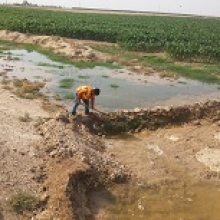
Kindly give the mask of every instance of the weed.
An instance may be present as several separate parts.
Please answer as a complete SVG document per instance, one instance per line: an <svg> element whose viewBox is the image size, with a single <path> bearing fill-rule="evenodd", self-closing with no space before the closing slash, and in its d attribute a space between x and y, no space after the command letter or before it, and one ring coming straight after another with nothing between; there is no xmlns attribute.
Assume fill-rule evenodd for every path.
<svg viewBox="0 0 220 220"><path fill-rule="evenodd" d="M70 89L75 81L76 80L72 79L64 78L66 79L62 79L60 82L60 86L59 87L67 89Z"/></svg>
<svg viewBox="0 0 220 220"><path fill-rule="evenodd" d="M117 84L110 84L110 87L116 89L119 87Z"/></svg>
<svg viewBox="0 0 220 220"><path fill-rule="evenodd" d="M75 99L75 95L74 97L73 93L68 93L64 95L64 99L68 99L71 100Z"/></svg>
<svg viewBox="0 0 220 220"><path fill-rule="evenodd" d="M11 81L12 80L6 79L8 78L3 78L1 82L3 85L9 85Z"/></svg>
<svg viewBox="0 0 220 220"><path fill-rule="evenodd" d="M39 116L39 118L38 116L36 120L35 118L35 126L38 127L38 126L43 124L44 123L44 119L43 118Z"/></svg>
<svg viewBox="0 0 220 220"><path fill-rule="evenodd" d="M0 76L6 76L7 74L7 72L0 72Z"/></svg>
<svg viewBox="0 0 220 220"><path fill-rule="evenodd" d="M9 200L9 204L16 213L21 213L25 211L31 211L37 208L37 206L38 202L39 202L37 197L30 193L29 192L25 192L20 190L21 191L19 191L13 195L11 197Z"/></svg>
<svg viewBox="0 0 220 220"><path fill-rule="evenodd" d="M19 120L22 122L28 122L32 121L32 119L29 114L30 113L25 112L24 115L19 117Z"/></svg>
<svg viewBox="0 0 220 220"><path fill-rule="evenodd" d="M61 109L63 108L63 106L49 102L49 101L46 100L42 102L42 107L45 111L50 112L56 112Z"/></svg>
<svg viewBox="0 0 220 220"><path fill-rule="evenodd" d="M49 63L40 62L39 61L38 66L53 67L58 68L60 69L63 69L64 67L64 66L52 64Z"/></svg>
<svg viewBox="0 0 220 220"><path fill-rule="evenodd" d="M17 89L13 92L18 96L22 98L31 99L42 97L42 94L39 92L41 88L46 84L41 82L35 81L36 82L31 82L26 79L14 79L13 82L13 84L16 88Z"/></svg>
<svg viewBox="0 0 220 220"><path fill-rule="evenodd" d="M102 75L103 78L109 78L109 76L107 75Z"/></svg>
<svg viewBox="0 0 220 220"><path fill-rule="evenodd" d="M91 77L89 76L83 75L79 75L78 78L83 79L89 79Z"/></svg>
<svg viewBox="0 0 220 220"><path fill-rule="evenodd" d="M5 85L1 87L6 90L10 90L11 92L12 88L12 87L8 85Z"/></svg>

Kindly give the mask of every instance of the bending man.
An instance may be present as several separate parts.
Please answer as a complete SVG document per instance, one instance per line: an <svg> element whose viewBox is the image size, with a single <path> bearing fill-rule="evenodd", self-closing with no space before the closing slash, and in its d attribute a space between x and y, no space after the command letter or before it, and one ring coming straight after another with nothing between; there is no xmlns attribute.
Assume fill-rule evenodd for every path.
<svg viewBox="0 0 220 220"><path fill-rule="evenodd" d="M95 101L95 96L98 96L100 92L100 89L98 88L94 88L90 86L81 86L76 89L76 95L75 104L72 110L72 115L75 115L76 113L77 108L81 102L81 100L83 100L85 107L85 114L88 115L89 113L89 108L90 102L89 102L91 99L91 107L93 110Z"/></svg>

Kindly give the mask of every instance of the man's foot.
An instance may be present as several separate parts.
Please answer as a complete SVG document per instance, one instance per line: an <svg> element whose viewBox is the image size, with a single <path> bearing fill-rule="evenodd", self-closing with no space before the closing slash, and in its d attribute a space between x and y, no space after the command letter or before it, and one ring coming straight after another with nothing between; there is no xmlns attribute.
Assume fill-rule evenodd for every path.
<svg viewBox="0 0 220 220"><path fill-rule="evenodd" d="M90 112L85 112L85 115L90 115Z"/></svg>
<svg viewBox="0 0 220 220"><path fill-rule="evenodd" d="M76 115L76 112L71 112L72 115Z"/></svg>

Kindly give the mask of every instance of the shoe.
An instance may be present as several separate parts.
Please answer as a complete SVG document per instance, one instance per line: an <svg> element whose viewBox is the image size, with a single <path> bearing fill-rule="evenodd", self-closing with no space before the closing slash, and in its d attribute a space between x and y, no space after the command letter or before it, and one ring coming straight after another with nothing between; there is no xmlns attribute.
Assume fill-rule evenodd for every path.
<svg viewBox="0 0 220 220"><path fill-rule="evenodd" d="M85 115L90 115L90 112L85 112Z"/></svg>
<svg viewBox="0 0 220 220"><path fill-rule="evenodd" d="M76 112L73 112L70 114L75 115L76 115Z"/></svg>

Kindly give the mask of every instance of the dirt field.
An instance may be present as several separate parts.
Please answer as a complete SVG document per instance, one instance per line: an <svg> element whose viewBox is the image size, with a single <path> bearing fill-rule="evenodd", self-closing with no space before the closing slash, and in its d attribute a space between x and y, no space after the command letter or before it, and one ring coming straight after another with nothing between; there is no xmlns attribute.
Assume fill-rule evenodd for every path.
<svg viewBox="0 0 220 220"><path fill-rule="evenodd" d="M109 139L89 134L85 127L77 127L73 119L65 121L59 120L59 115L52 115L41 109L41 100L31 100L21 99L1 87L0 92L0 187L1 191L0 200L0 220L9 220L32 219L39 220L58 219L63 220L80 219L80 215L90 220L129 219L207 219L215 220L219 219L218 210L216 206L220 207L219 193L220 167L220 120L204 120L191 122L180 127L172 127L138 133L132 136ZM82 196L77 198L81 205L77 212L73 215L72 204L65 193L71 173L88 170L90 166L105 167L106 163L111 171L119 167L126 168L132 176L131 180L128 184L116 185L95 192L91 189L87 199ZM50 37L28 37L22 34L0 31L0 38L14 40L18 42L38 43L42 46L53 49L69 56L73 54L75 50L81 48L84 59L88 60L88 53L96 53L81 42L76 41L77 48L72 41L70 45L67 40ZM39 196L43 207L31 212L17 214L10 210L10 206L7 202L19 189ZM132 212L127 212L133 204L125 193L125 189L132 194L139 192L134 199L135 207ZM114 208L109 209L110 201L109 197L117 198L120 194L124 194ZM94 56L100 60L112 59L98 53ZM161 202L161 195L171 204L172 209ZM151 202L139 200L144 196L159 196L151 198ZM160 188L167 192L173 191L167 200L167 193L161 194L161 190L151 191ZM184 194L181 198L177 196L179 200L173 199L176 194L180 195L187 188L188 193ZM44 124L39 131L39 121ZM204 183L210 188L200 187ZM181 209L177 208L177 204L182 204ZM204 205L210 208L210 210L204 209ZM209 194L213 196L211 203ZM75 131L71 126L75 125ZM190 207L195 207L192 211ZM200 185L195 187L196 183Z"/></svg>

